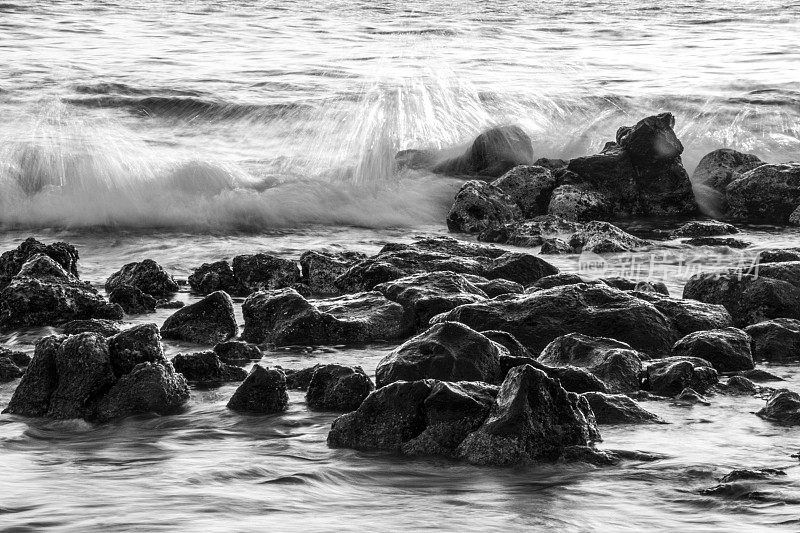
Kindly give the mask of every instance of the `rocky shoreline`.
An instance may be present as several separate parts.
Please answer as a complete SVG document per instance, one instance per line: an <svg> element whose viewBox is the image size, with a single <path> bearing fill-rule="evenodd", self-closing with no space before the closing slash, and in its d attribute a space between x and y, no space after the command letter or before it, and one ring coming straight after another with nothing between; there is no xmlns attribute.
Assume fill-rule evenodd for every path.
<svg viewBox="0 0 800 533"><path fill-rule="evenodd" d="M634 457L628 452L599 448L605 424L665 424L640 404L645 400L712 404L719 395L750 395L766 401L757 415L776 424L800 425L800 394L778 387L780 379L757 367L760 362L796 362L800 357L800 253L795 249L762 251L753 268L695 275L678 298L661 283L612 277L594 278L563 272L542 257L552 254L609 254L659 247L659 243L623 231L608 221L622 216L681 215L687 222L669 237L684 240L683 246L739 246L732 223L699 218L689 178L680 161L681 146L668 113L622 128L600 154L564 161L533 159L521 129L497 129L480 136L467 153L449 162L436 161L436 154L399 153L402 164L473 177L460 188L447 220L449 230L475 235L482 241L524 247L512 250L445 237L424 237L407 244L387 243L377 254L306 252L295 260L259 252L198 266L187 280L177 280L151 258L125 265L106 280L104 293L80 279L78 249L67 243L44 244L32 238L0 256L0 327L4 331L46 325L58 333L40 338L32 356L0 348L0 382L19 383L3 412L18 416L110 422L131 415L179 413L189 399L191 387L239 383L227 405L234 412L262 414L285 412L290 390L304 390L308 409L338 413L327 436L329 446L416 456L438 456L480 465L509 465L545 461L578 461L607 466ZM724 194L728 220L793 222L800 199L797 164L771 165L727 149L704 157L693 179ZM331 364L294 368L263 365L265 351L292 345L364 345L385 341L397 347L378 363L373 380L361 367ZM126 325L126 316L151 314L157 309L176 309L162 324ZM161 338L196 344L205 349L166 358ZM173 296L186 287L200 300L185 306ZM244 324L238 324L234 297L240 299ZM635 454L637 460L657 459L659 455Z"/></svg>

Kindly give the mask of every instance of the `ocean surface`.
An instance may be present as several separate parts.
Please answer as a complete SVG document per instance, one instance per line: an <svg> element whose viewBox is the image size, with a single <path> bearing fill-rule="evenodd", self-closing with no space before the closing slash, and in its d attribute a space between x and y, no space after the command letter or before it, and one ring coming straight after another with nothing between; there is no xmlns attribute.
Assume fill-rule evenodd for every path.
<svg viewBox="0 0 800 533"><path fill-rule="evenodd" d="M0 2L0 250L12 249L30 234L44 241L65 240L79 246L81 277L99 286L125 263L152 257L181 279L204 262L260 251L296 258L306 249L377 251L383 243L446 232L444 218L461 181L393 167L394 152L413 147L460 149L490 125L517 123L532 136L535 156L567 158L597 152L618 128L660 111L674 112L689 174L705 153L724 146L755 154L770 163L800 159L800 2L792 1L414 1L222 2L200 1L90 1L50 2L14 0ZM292 392L287 414L253 418L229 412L224 406L235 387L194 390L187 412L173 417L135 418L111 424L0 418L0 531L311 531L352 530L761 531L800 531L800 471L798 430L769 424L754 415L764 400L715 396L710 406L647 402L643 406L671 422L662 426L603 426L604 448L662 453L661 460L600 469L583 465L555 465L509 469L478 468L437 459L412 459L326 448L325 439L334 414L309 412L302 393ZM798 230L748 225L739 237L755 245L743 253L713 247L666 254L646 273L679 295L689 274L748 262L761 247L798 246ZM369 374L392 345L359 348L321 347L265 352L264 364L298 368L324 361L363 365ZM780 467L787 472L751 499L698 494L733 468ZM27 351L51 327L0 335L2 344ZM800 390L798 365L768 368L788 381L780 385ZM668 228L672 221L625 221L632 232ZM580 271L580 259L570 256L553 259L563 271ZM0 408L5 406L17 383L0 385ZM169 310L131 320L162 323ZM203 347L167 343L169 354ZM625 257L608 267L624 269Z"/></svg>

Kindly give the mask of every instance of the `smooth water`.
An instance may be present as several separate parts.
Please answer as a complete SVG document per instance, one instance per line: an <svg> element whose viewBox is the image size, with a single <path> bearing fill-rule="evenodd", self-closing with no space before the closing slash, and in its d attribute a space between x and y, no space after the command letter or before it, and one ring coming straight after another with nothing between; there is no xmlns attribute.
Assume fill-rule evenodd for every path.
<svg viewBox="0 0 800 533"><path fill-rule="evenodd" d="M181 279L201 263L259 250L294 258L307 249L353 249L373 253L385 242L447 232L443 220L460 181L393 168L394 152L411 147L459 148L492 123L518 123L532 136L536 157L570 157L598 151L619 127L660 111L674 112L689 173L704 154L718 147L736 148L775 162L797 159L800 152L800 3L773 1L686 2L324 1L314 3L175 1L55 3L17 0L0 4L0 251L13 248L30 233L45 241L66 240L79 247L82 278L99 285L124 263L151 256ZM800 477L797 429L777 427L754 416L764 400L716 396L709 407L648 401L644 406L671 422L666 426L603 427L604 447L660 453L664 459L606 468L556 465L513 469L477 468L435 459L408 459L326 448L325 437L334 415L308 412L302 394L293 391L288 414L249 418L225 410L234 386L194 391L188 411L178 416L134 419L107 425L0 418L0 528L14 531L203 530L431 530L710 531L800 530ZM743 254L714 248L692 251L693 266L709 270L740 264L762 247L798 245L798 231L748 226L740 237L756 246ZM300 367L324 361L363 365L370 373L391 345L361 349L315 348L265 353L264 364ZM767 493L757 500L698 495L728 470L744 467L785 468L787 475L757 489ZM653 274L678 295L691 271L677 268L674 256ZM3 335L3 343L28 352L49 327ZM797 366L769 368L788 380L780 385L800 389ZM578 257L553 259L565 271L579 270ZM17 383L0 385L0 407L6 404ZM170 312L163 310L135 320L162 322ZM169 354L197 347L167 343Z"/></svg>

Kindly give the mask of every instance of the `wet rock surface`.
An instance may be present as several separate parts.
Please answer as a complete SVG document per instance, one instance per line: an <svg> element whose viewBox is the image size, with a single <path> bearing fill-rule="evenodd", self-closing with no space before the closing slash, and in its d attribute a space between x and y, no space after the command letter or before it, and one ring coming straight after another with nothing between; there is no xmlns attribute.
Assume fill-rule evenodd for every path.
<svg viewBox="0 0 800 533"><path fill-rule="evenodd" d="M116 289L126 286L132 287L156 299L162 299L170 297L179 290L178 284L174 281L173 277L166 272L163 267L151 259L146 259L140 262L134 262L126 264L117 272L111 275L106 282L105 288L108 293L112 293Z"/></svg>
<svg viewBox="0 0 800 533"><path fill-rule="evenodd" d="M262 353L258 346L241 341L225 341L214 346L213 351L223 363L239 366L244 366L253 361L259 361L262 357Z"/></svg>
<svg viewBox="0 0 800 533"><path fill-rule="evenodd" d="M334 364L327 364L316 368L307 387L306 400L310 409L326 411L338 411L347 412L356 410L364 400L375 388L372 382L360 366L350 367Z"/></svg>
<svg viewBox="0 0 800 533"><path fill-rule="evenodd" d="M118 304L126 314L142 314L155 312L157 302L154 297L141 291L136 287L126 284L119 284L109 292L109 302L113 304Z"/></svg>
<svg viewBox="0 0 800 533"><path fill-rule="evenodd" d="M753 357L759 361L782 362L795 361L800 359L800 320L788 318L778 318L758 323L746 327L745 331L751 336Z"/></svg>
<svg viewBox="0 0 800 533"><path fill-rule="evenodd" d="M477 234L488 228L512 222L517 219L521 218L521 213L515 201L499 187L482 181L474 180L465 183L458 192L446 220L448 229L454 232Z"/></svg>
<svg viewBox="0 0 800 533"><path fill-rule="evenodd" d="M619 394L605 394L601 392L587 392L582 395L588 402L594 415L597 424L636 424L665 423L660 417L644 409L635 401L627 396Z"/></svg>
<svg viewBox="0 0 800 533"><path fill-rule="evenodd" d="M734 218L756 221L766 221L784 224L788 223L790 217L800 204L800 163L788 163L784 164L763 164L745 173L726 186L726 196L729 206L728 215Z"/></svg>
<svg viewBox="0 0 800 533"><path fill-rule="evenodd" d="M213 345L230 339L238 334L238 327L234 313L233 303L229 295L222 291L217 291L205 297L201 300L178 310L164 322L161 328L161 333L164 338L187 341L202 344Z"/></svg>
<svg viewBox="0 0 800 533"><path fill-rule="evenodd" d="M230 410L246 413L259 414L269 414L285 411L288 405L288 395L286 387L286 379L283 371L276 369L267 369L256 363L242 383L236 390L227 405Z"/></svg>
<svg viewBox="0 0 800 533"><path fill-rule="evenodd" d="M214 351L204 351L187 354L177 354L171 361L176 371L180 373L190 382L195 382L205 384L215 384L227 382L236 382L243 381L248 375L244 369L222 362Z"/></svg>
<svg viewBox="0 0 800 533"><path fill-rule="evenodd" d="M712 367L710 362L692 358L681 358L675 357L652 362L648 365L645 371L646 378L642 388L657 395L670 397L678 395L688 387L703 394L719 381L718 374Z"/></svg>
<svg viewBox="0 0 800 533"><path fill-rule="evenodd" d="M764 408L758 411L757 415L767 420L784 425L789 425L793 426L800 425L800 395L796 392L785 389L780 389L771 395Z"/></svg>
<svg viewBox="0 0 800 533"><path fill-rule="evenodd" d="M754 369L754 364L751 349L752 338L745 332L736 328L726 328L695 332L688 335L680 340L673 346L672 355L678 357L688 357L699 358L709 361L714 369L720 372L730 372Z"/></svg>

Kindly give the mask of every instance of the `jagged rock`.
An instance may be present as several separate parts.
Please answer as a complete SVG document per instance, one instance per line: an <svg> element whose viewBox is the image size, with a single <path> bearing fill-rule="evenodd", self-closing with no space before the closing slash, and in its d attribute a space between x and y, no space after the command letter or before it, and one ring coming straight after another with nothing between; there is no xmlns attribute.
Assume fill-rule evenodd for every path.
<svg viewBox="0 0 800 533"><path fill-rule="evenodd" d="M125 285L134 287L143 293L151 296L156 299L167 298L179 290L179 286L169 274L157 263L149 258L139 262L134 262L124 265L121 270L111 275L106 282L105 287L108 294Z"/></svg>
<svg viewBox="0 0 800 533"><path fill-rule="evenodd" d="M682 215L694 213L697 208L690 179L679 158L683 148L673 131L674 118L669 112L645 118L632 127L623 127L618 130L616 143L608 143L600 154L572 159L567 166L567 170L577 175L577 179L584 183L581 188L595 190L607 200L611 212L617 217L649 215Z"/></svg>
<svg viewBox="0 0 800 533"><path fill-rule="evenodd" d="M17 276L23 265L36 256L41 254L49 257L75 279L79 278L77 269L78 253L74 246L64 242L57 242L49 245L45 245L32 237L29 237L14 250L7 251L0 255L0 289L8 285L13 277Z"/></svg>
<svg viewBox="0 0 800 533"><path fill-rule="evenodd" d="M765 163L755 155L742 153L731 149L717 149L707 154L701 159L692 176L692 181L697 184L705 185L724 197L725 190L727 185L739 178L744 173ZM727 207L721 206L723 212Z"/></svg>
<svg viewBox="0 0 800 533"><path fill-rule="evenodd" d="M765 419L785 425L800 425L800 396L795 392L784 389L779 389L773 393L767 401L766 406L755 414Z"/></svg>
<svg viewBox="0 0 800 533"><path fill-rule="evenodd" d="M800 204L800 163L786 163L784 164L763 164L743 174L726 187L726 197L729 204L729 216L736 218L757 221L768 221L787 225L790 216Z"/></svg>
<svg viewBox="0 0 800 533"><path fill-rule="evenodd" d="M25 352L8 349L4 347L0 347L0 357L9 359L13 364L19 367L27 367L31 361L31 357L27 354Z"/></svg>
<svg viewBox="0 0 800 533"><path fill-rule="evenodd" d="M156 303L156 309L180 309L186 306L185 302L178 300L169 300L171 301L163 300L158 300Z"/></svg>
<svg viewBox="0 0 800 533"><path fill-rule="evenodd" d="M4 383L12 381L22 376L24 371L8 357L0 355L0 383Z"/></svg>
<svg viewBox="0 0 800 533"><path fill-rule="evenodd" d="M402 306L388 300L377 291L343 296L326 300L307 300L291 288L268 292L260 291L247 298L242 307L245 325L242 335L243 340L257 344L270 343L280 346L300 344L348 344L399 339L411 331Z"/></svg>
<svg viewBox="0 0 800 533"><path fill-rule="evenodd" d="M541 278L535 282L529 287L526 290L527 293L532 293L538 291L560 286L581 284L594 285L601 284L602 282L598 280L593 280L581 275L570 273L560 273Z"/></svg>
<svg viewBox="0 0 800 533"><path fill-rule="evenodd" d="M540 166L520 165L513 168L491 183L506 193L519 207L523 216L529 218L546 212L550 196L558 181L549 170Z"/></svg>
<svg viewBox="0 0 800 533"><path fill-rule="evenodd" d="M610 466L618 464L623 459L614 452L605 450L599 450L589 446L569 446L564 448L557 462L562 463L573 463L578 462L585 463L597 466Z"/></svg>
<svg viewBox="0 0 800 533"><path fill-rule="evenodd" d="M527 360L533 356L512 334L504 331L494 330L486 330L479 333L497 344L505 348L508 352L507 354L500 352L501 368L502 377L512 367L508 367L503 371L503 365L502 361L505 359L516 359L523 358ZM517 364L512 366L519 366Z"/></svg>
<svg viewBox="0 0 800 533"><path fill-rule="evenodd" d="M302 369L281 369L284 371L285 375L287 389L307 390L310 383L316 370L323 365L317 364L314 366Z"/></svg>
<svg viewBox="0 0 800 533"><path fill-rule="evenodd" d="M439 272L416 274L375 286L375 290L381 293L388 299L401 304L410 317L415 329L427 327L429 321L434 316L452 309L463 304L472 303L487 300L487 295L463 276L452 272Z"/></svg>
<svg viewBox="0 0 800 533"><path fill-rule="evenodd" d="M161 329L161 333L164 338L187 341L202 344L214 345L236 336L238 328L234 313L232 300L228 294L222 291L217 291L207 296L195 303L178 310L165 321Z"/></svg>
<svg viewBox="0 0 800 533"><path fill-rule="evenodd" d="M473 328L508 331L533 353L539 353L546 345L557 337L574 332L592 336L605 336L625 342L635 349L651 355L667 354L678 337L670 321L652 305L628 293L602 285L577 284L557 287L519 296L511 296L480 303L463 305L434 318L434 322L449 321L461 322Z"/></svg>
<svg viewBox="0 0 800 533"><path fill-rule="evenodd" d="M710 405L710 402L707 401L705 397L690 387L686 387L675 397L675 401L679 403L686 404L695 404Z"/></svg>
<svg viewBox="0 0 800 533"><path fill-rule="evenodd" d="M435 165L432 169L434 173L459 176L466 176L473 175L491 177L499 177L509 170L519 165L530 165L533 161L533 151L530 137L517 125L507 125L492 128L480 134L465 153L457 157L449 159Z"/></svg>
<svg viewBox="0 0 800 533"><path fill-rule="evenodd" d="M161 338L158 327L154 324L143 324L128 329L113 336L108 339L109 350L112 367L116 376L119 377L130 372L140 363L148 362L162 364L166 363L161 342Z"/></svg>
<svg viewBox="0 0 800 533"><path fill-rule="evenodd" d="M258 291L280 289L293 286L301 281L301 272L298 264L294 261L262 253L250 255L242 255L234 257L232 270L235 278L247 294Z"/></svg>
<svg viewBox="0 0 800 533"><path fill-rule="evenodd" d="M756 360L764 360L772 362L780 362L791 361L800 359L800 320L785 318L778 318L751 325L744 329L752 338L752 347L753 355Z"/></svg>
<svg viewBox="0 0 800 533"><path fill-rule="evenodd" d="M207 295L217 291L224 291L232 295L239 296L247 294L246 290L236 278L234 274L233 270L228 262L223 260L212 263L204 263L191 274L188 279L189 284L193 291L203 295Z"/></svg>
<svg viewBox="0 0 800 533"><path fill-rule="evenodd" d="M543 167L553 172L564 169L567 165L568 161L562 159L550 158L538 158L534 163L535 166Z"/></svg>
<svg viewBox="0 0 800 533"><path fill-rule="evenodd" d="M566 392L562 387L543 372L527 365L511 369L502 384L486 421L476 430L468 435L457 448L459 456L470 463L488 465L504 465L556 459L567 446L584 446L599 438L593 415L585 399L575 394Z"/></svg>
<svg viewBox="0 0 800 533"><path fill-rule="evenodd" d="M569 254L573 253L573 249L567 242L557 238L550 238L544 240L542 243L540 253L548 255L556 255Z"/></svg>
<svg viewBox="0 0 800 533"><path fill-rule="evenodd" d="M109 297L109 302L113 304L118 304L126 314L142 314L155 312L156 304L156 299L150 295L143 292L134 286L125 284L116 285L110 292Z"/></svg>
<svg viewBox="0 0 800 533"><path fill-rule="evenodd" d="M249 375L244 369L231 365L222 362L214 351L204 351L187 354L177 354L172 360L172 364L176 371L183 375L189 382L210 383L216 383L242 381Z"/></svg>
<svg viewBox="0 0 800 533"><path fill-rule="evenodd" d="M738 233L738 229L734 225L714 220L704 220L702 221L693 221L686 223L671 233L670 237L674 239L686 237L708 237L733 234Z"/></svg>
<svg viewBox="0 0 800 533"><path fill-rule="evenodd" d="M334 421L327 439L329 446L336 448L352 448L362 450L378 450L409 455L435 455L454 456L458 446L467 434L482 424L488 414L498 388L475 382L450 383L432 380L396 382L376 390L365 399L356 411L341 416Z"/></svg>
<svg viewBox="0 0 800 533"><path fill-rule="evenodd" d="M639 390L639 375L642 370L640 355L627 344L613 339L602 337L592 337L575 333L558 337L545 347L538 359L540 363L551 366L575 366L585 368L600 379L612 393L631 392Z"/></svg>
<svg viewBox="0 0 800 533"><path fill-rule="evenodd" d="M733 320L730 314L724 306L700 302L695 300L667 297L655 292L634 292L633 295L653 304L655 308L670 319L681 337L685 336L696 331L727 328L733 325Z"/></svg>
<svg viewBox="0 0 800 533"><path fill-rule="evenodd" d="M519 208L513 200L499 188L483 181L474 180L464 183L456 196L447 217L447 226L450 231L464 233L479 233L487 228L511 222L522 217Z"/></svg>
<svg viewBox="0 0 800 533"><path fill-rule="evenodd" d="M603 194L588 187L580 187L570 184L564 184L557 187L553 192L546 212L551 215L574 221L581 221L600 220L609 218L612 214L608 200Z"/></svg>
<svg viewBox="0 0 800 533"><path fill-rule="evenodd" d="M213 351L223 363L239 366L244 366L248 364L252 361L256 361L262 359L262 353L258 346L240 341L226 341L218 344L214 346Z"/></svg>
<svg viewBox="0 0 800 533"><path fill-rule="evenodd" d="M16 327L54 325L73 320L94 318L119 319L124 315L119 305L110 304L91 286L81 282L47 255L39 254L30 259L0 292L0 327L8 329Z"/></svg>
<svg viewBox="0 0 800 533"><path fill-rule="evenodd" d="M490 280L477 276L467 274L463 277L476 287L485 293L487 297L492 298L506 294L520 294L524 293L524 287L519 283L500 278Z"/></svg>
<svg viewBox="0 0 800 533"><path fill-rule="evenodd" d="M702 246L725 247L736 249L744 249L753 245L749 242L731 238L703 237L697 237L683 241L684 244L692 246Z"/></svg>
<svg viewBox="0 0 800 533"><path fill-rule="evenodd" d="M183 376L175 372L169 363L154 363L147 362L139 364L129 373L121 377L100 401L97 411L97 418L101 421L105 421L138 414L155 413L161 415L166 415L178 412L189 398L190 394L188 386Z"/></svg>
<svg viewBox="0 0 800 533"><path fill-rule="evenodd" d="M600 254L605 253L616 253L632 251L651 245L648 241L636 237L607 222L593 221L588 223L580 230L570 237L569 244L577 254L588 252Z"/></svg>
<svg viewBox="0 0 800 533"><path fill-rule="evenodd" d="M619 277L606 277L599 280L612 287L625 291L636 291L657 293L669 297L669 292L667 286L662 282L640 281Z"/></svg>
<svg viewBox="0 0 800 533"><path fill-rule="evenodd" d="M479 241L507 244L523 247L533 247L541 245L547 239L573 233L580 228L582 224L552 215L540 215L527 220L518 221L501 225L488 227L477 236Z"/></svg>
<svg viewBox="0 0 800 533"><path fill-rule="evenodd" d="M612 395L599 392L587 392L582 395L588 402L598 424L634 424L665 423L662 419L656 415L644 409L636 402L627 396L620 394Z"/></svg>
<svg viewBox="0 0 800 533"><path fill-rule="evenodd" d="M316 410L329 411L342 411L347 412L356 410L364 400L375 388L372 382L360 366L350 367L335 364L321 365L316 369L307 388L306 399L309 408Z"/></svg>
<svg viewBox="0 0 800 533"><path fill-rule="evenodd" d="M106 337L111 337L121 331L121 326L115 321L104 319L88 319L86 320L73 320L62 325L63 333L67 335L73 335L85 332L93 332L98 333Z"/></svg>
<svg viewBox="0 0 800 533"><path fill-rule="evenodd" d="M365 255L357 252L325 253L314 251L309 251L300 256L300 261L303 282L307 284L312 294L323 295L338 295L341 291L335 286L334 281L357 262L366 259Z"/></svg>
<svg viewBox="0 0 800 533"><path fill-rule="evenodd" d="M233 411L266 414L285 411L288 405L288 395L286 387L286 379L283 371L276 369L266 369L258 364L255 364L247 377L237 389L226 406Z"/></svg>
<svg viewBox="0 0 800 533"><path fill-rule="evenodd" d="M740 375L730 377L726 383L719 386L726 394L740 395L754 395L758 393L760 389L752 381Z"/></svg>
<svg viewBox="0 0 800 533"><path fill-rule="evenodd" d="M718 382L718 375L708 362L702 363L698 361L679 358L667 358L661 361L654 362L646 368L646 381L643 387L660 396L675 396L688 387L703 393Z"/></svg>
<svg viewBox="0 0 800 533"><path fill-rule="evenodd" d="M43 416L47 413L51 396L58 384L58 377L56 369L56 356L62 343L68 337L53 335L41 338L36 344L34 355L20 383L17 387L3 413L7 413L30 417Z"/></svg>
<svg viewBox="0 0 800 533"><path fill-rule="evenodd" d="M727 328L693 332L680 340L672 347L672 355L678 357L692 357L701 358L710 362L713 368L719 372L729 372L747 370L754 368L751 350L751 337L745 332L736 328L731 327Z"/></svg>
<svg viewBox="0 0 800 533"><path fill-rule="evenodd" d="M500 379L500 355L506 352L504 348L463 324L451 322L444 322L435 325L423 333L411 339L390 353L379 362L376 371L376 383L379 388L399 380L412 381L429 378L447 381L481 381L489 383L497 383Z"/></svg>

